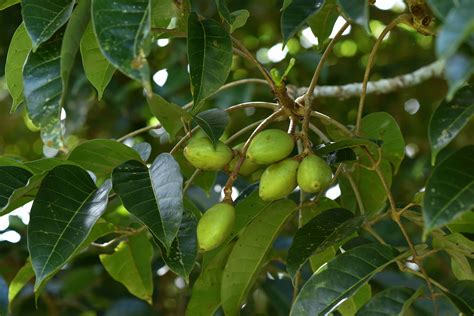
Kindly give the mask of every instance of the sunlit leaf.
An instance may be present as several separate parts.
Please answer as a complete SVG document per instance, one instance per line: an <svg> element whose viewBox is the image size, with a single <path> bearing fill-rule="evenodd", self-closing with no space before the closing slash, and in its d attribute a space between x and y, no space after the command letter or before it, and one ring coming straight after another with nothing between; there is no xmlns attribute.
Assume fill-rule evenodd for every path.
<svg viewBox="0 0 474 316"><path fill-rule="evenodd" d="M343 315L341 316L354 316L357 311L361 307L370 300L372 296L372 292L370 284L367 283L360 288L350 297L345 301L338 307L337 311Z"/></svg>
<svg viewBox="0 0 474 316"><path fill-rule="evenodd" d="M169 102L157 94L153 94L150 98L147 99L149 107L153 115L157 117L160 123L168 133L172 142L175 139L176 135L183 127L183 120L186 121L191 119L191 115L188 113L181 107L173 103Z"/></svg>
<svg viewBox="0 0 474 316"><path fill-rule="evenodd" d="M20 2L20 0L0 0L0 10L3 10Z"/></svg>

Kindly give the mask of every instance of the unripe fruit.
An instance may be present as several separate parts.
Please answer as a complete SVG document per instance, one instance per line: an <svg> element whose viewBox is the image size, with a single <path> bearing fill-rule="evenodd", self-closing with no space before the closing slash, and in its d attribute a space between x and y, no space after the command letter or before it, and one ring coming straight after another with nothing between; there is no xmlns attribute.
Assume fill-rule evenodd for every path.
<svg viewBox="0 0 474 316"><path fill-rule="evenodd" d="M270 201L283 198L287 196L295 189L297 181L296 180L296 176L299 163L293 159L289 158L280 162L270 165L264 172L261 177L259 189L259 196L265 201Z"/></svg>
<svg viewBox="0 0 474 316"><path fill-rule="evenodd" d="M297 177L297 181L300 188L304 191L310 193L315 193L320 191L329 185L331 181L332 177L332 173L331 169L327 163L322 159L314 154L310 154L303 159L300 164L298 168Z"/></svg>
<svg viewBox="0 0 474 316"><path fill-rule="evenodd" d="M292 151L294 147L294 141L292 137L284 131L277 129L269 129L258 133L252 141L247 152L247 158L248 158L258 164L270 164L281 160L287 157Z"/></svg>
<svg viewBox="0 0 474 316"><path fill-rule="evenodd" d="M228 238L233 228L235 217L235 210L232 205L225 203L218 203L208 209L200 219L197 228L197 236L199 247L202 251L209 251L216 248Z"/></svg>
<svg viewBox="0 0 474 316"><path fill-rule="evenodd" d="M253 161L247 158L245 158L239 170L239 174L243 176L247 176L251 174L260 167L259 166L259 165ZM233 172L237 163L240 159L240 155L235 155L234 157L229 164L229 169L232 173ZM243 147L243 142L232 149L240 151Z"/></svg>
<svg viewBox="0 0 474 316"><path fill-rule="evenodd" d="M263 173L265 169L261 168L251 174L248 178L249 182L256 182L260 180Z"/></svg>
<svg viewBox="0 0 474 316"><path fill-rule="evenodd" d="M210 139L206 137L203 137L192 139L184 149L184 155L189 162L195 167L204 170L221 170L229 163L233 156L233 152L228 146L219 141L217 143L215 147L213 145Z"/></svg>

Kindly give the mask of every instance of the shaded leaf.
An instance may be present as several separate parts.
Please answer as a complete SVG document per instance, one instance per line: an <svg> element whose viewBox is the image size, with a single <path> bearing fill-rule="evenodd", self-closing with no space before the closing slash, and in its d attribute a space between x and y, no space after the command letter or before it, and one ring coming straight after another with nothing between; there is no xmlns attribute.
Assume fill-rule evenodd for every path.
<svg viewBox="0 0 474 316"><path fill-rule="evenodd" d="M356 313L356 316L389 315L406 315L408 307L423 293L421 287L417 292L413 289L404 287L392 287L394 288L389 288L378 293Z"/></svg>
<svg viewBox="0 0 474 316"><path fill-rule="evenodd" d="M163 153L158 156L149 168L141 162L134 160L127 161L114 169L112 175L113 184L114 190L119 196L127 210L131 213L151 231L154 236L163 244L167 253L170 249L171 245L177 234L183 213L183 198L182 189L183 181L178 164L171 155L167 153Z"/></svg>
<svg viewBox="0 0 474 316"><path fill-rule="evenodd" d="M35 286L35 291L39 289L40 284L61 268L71 257L82 241L86 239L93 226L105 210L108 200L108 194L112 186L110 181L106 181L98 190L88 173L79 167L71 165L60 165L51 170L46 176L42 182L31 210L31 218L28 227L28 247L36 277Z"/></svg>
<svg viewBox="0 0 474 316"><path fill-rule="evenodd" d="M433 239L433 249L442 249L446 251L451 258L451 265L453 273L458 280L465 280L467 279L474 280L474 275L468 258L474 259L474 242L465 237L459 233L453 233L455 234L435 236Z"/></svg>
<svg viewBox="0 0 474 316"><path fill-rule="evenodd" d="M229 116L227 112L219 109L211 109L206 111L205 111L198 114L193 117L194 122L201 127L201 128L207 135L215 146L219 139L223 134L229 120Z"/></svg>
<svg viewBox="0 0 474 316"><path fill-rule="evenodd" d="M461 232L474 234L474 212L469 212L461 215L452 221L447 226L451 232Z"/></svg>
<svg viewBox="0 0 474 316"><path fill-rule="evenodd" d="M142 143L135 144L131 147L140 155L142 161L146 162L149 159L151 152L152 149L150 144L146 142L142 142Z"/></svg>
<svg viewBox="0 0 474 316"><path fill-rule="evenodd" d="M225 21L230 25L232 24L231 14L230 11L227 6L226 1L227 0L215 0L216 6L219 14L221 18Z"/></svg>
<svg viewBox="0 0 474 316"><path fill-rule="evenodd" d="M327 155L331 153L336 152L343 149L351 148L355 148L363 146L366 147L376 154L373 159L379 159L378 150L377 152L378 147L384 143L381 141L373 140L365 138L357 137L352 138L344 139L333 143L327 144L321 147L315 148L315 153L319 155Z"/></svg>
<svg viewBox="0 0 474 316"><path fill-rule="evenodd" d="M444 75L449 87L447 97L448 101L452 99L454 94L463 86L474 72L474 62L471 54L464 50L460 50L446 60L446 65L444 71Z"/></svg>
<svg viewBox="0 0 474 316"><path fill-rule="evenodd" d="M215 93L225 82L230 71L232 60L232 45L230 37L227 31L215 21L208 19L200 21L198 17L195 13L190 13L188 20L187 41L188 48L187 48L191 82L193 95L193 108L197 108L203 100Z"/></svg>
<svg viewBox="0 0 474 316"><path fill-rule="evenodd" d="M450 155L436 166L427 182L423 203L423 215L425 224L424 231L424 236L432 230L448 223L464 213L471 211L474 205L474 168L466 168L466 166L472 166L474 162L474 145L464 147Z"/></svg>
<svg viewBox="0 0 474 316"><path fill-rule="evenodd" d="M460 310L468 315L472 315L474 312L474 296L471 294L474 293L474 281L470 280L461 280L463 281L458 281L448 288L449 292L446 293L448 296L455 304Z"/></svg>
<svg viewBox="0 0 474 316"><path fill-rule="evenodd" d="M170 24L172 17L177 17L178 13L178 9L175 5L173 0L151 0L151 26L155 28L166 28Z"/></svg>
<svg viewBox="0 0 474 316"><path fill-rule="evenodd" d="M173 103L169 102L157 94L153 94L150 98L147 99L150 109L153 115L157 117L160 123L166 131L170 136L171 141L175 140L176 135L183 127L183 120L190 120L192 116L188 113L181 107Z"/></svg>
<svg viewBox="0 0 474 316"><path fill-rule="evenodd" d="M291 3L287 4L282 13L280 22L283 39L285 45L289 39L295 35L304 24L310 16L314 14L322 8L324 0L293 0Z"/></svg>
<svg viewBox="0 0 474 316"><path fill-rule="evenodd" d="M15 199L15 195L19 195L22 193L19 193L20 189L24 189L27 185L30 179L33 175L32 173L24 168L13 166L0 166L0 214L5 214L4 210L8 207L11 201Z"/></svg>
<svg viewBox="0 0 474 316"><path fill-rule="evenodd" d="M342 10L349 19L355 23L361 25L369 33L368 19L369 21L369 5L368 1L364 0L337 0Z"/></svg>
<svg viewBox="0 0 474 316"><path fill-rule="evenodd" d="M318 46L322 48L324 43L328 40L333 28L335 22L339 15L338 8L335 0L326 0L323 5L322 8L310 17L307 22L310 27L312 32L318 39Z"/></svg>
<svg viewBox="0 0 474 316"><path fill-rule="evenodd" d="M350 297L339 306L337 310L344 316L352 316L356 314L357 310L371 299L372 295L371 285L367 283L361 287Z"/></svg>
<svg viewBox="0 0 474 316"><path fill-rule="evenodd" d="M449 12L454 6L455 5L453 0L427 0L427 2L430 7L435 15L442 20L447 16Z"/></svg>
<svg viewBox="0 0 474 316"><path fill-rule="evenodd" d="M20 0L0 0L0 10L3 10L20 2Z"/></svg>
<svg viewBox="0 0 474 316"><path fill-rule="evenodd" d="M126 287L131 294L152 304L153 284L151 266L153 254L153 248L147 237L146 230L138 234L130 236L127 241L121 242L116 248L112 255L102 254L99 256L102 264L112 278L121 283Z"/></svg>

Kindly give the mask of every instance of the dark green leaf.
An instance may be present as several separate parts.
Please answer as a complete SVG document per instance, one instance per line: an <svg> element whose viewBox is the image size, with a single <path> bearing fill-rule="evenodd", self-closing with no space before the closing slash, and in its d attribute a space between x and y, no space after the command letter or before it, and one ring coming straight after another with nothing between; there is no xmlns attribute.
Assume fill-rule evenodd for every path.
<svg viewBox="0 0 474 316"><path fill-rule="evenodd" d="M64 25L70 17L72 12L75 1L73 0L21 0L22 8L22 14L25 25L29 35L32 40L33 50L35 51L41 43L45 42L52 37L52 35Z"/></svg>
<svg viewBox="0 0 474 316"><path fill-rule="evenodd" d="M173 103L169 102L157 94L153 94L148 100L148 104L153 115L157 117L160 123L168 133L172 142L175 139L176 135L183 127L183 120L185 121L191 119L191 115L188 113L181 107Z"/></svg>
<svg viewBox="0 0 474 316"><path fill-rule="evenodd" d="M134 144L132 148L140 155L142 161L146 162L149 158L152 150L152 148L150 144L146 142L141 142L143 143Z"/></svg>
<svg viewBox="0 0 474 316"><path fill-rule="evenodd" d="M309 259L311 255L320 253L329 247L337 245L359 229L363 221L363 217L354 217L352 212L341 208L335 208L323 212L312 219L297 231L288 252L287 265L287 270L293 280L297 272L305 262Z"/></svg>
<svg viewBox="0 0 474 316"><path fill-rule="evenodd" d="M471 86L466 86L457 93L452 101L445 101L440 104L433 113L430 120L428 131L429 140L431 145L432 153L432 163L434 164L437 154L453 140L469 121L474 114L474 88Z"/></svg>
<svg viewBox="0 0 474 316"><path fill-rule="evenodd" d="M229 120L229 116L227 112L219 109L212 109L205 111L198 114L193 117L194 122L200 126L202 130L206 133L214 145L216 145L219 139L223 134Z"/></svg>
<svg viewBox="0 0 474 316"><path fill-rule="evenodd" d="M225 82L230 71L232 60L232 45L230 37L227 31L215 21L208 19L200 21L198 17L195 13L190 13L188 21L188 43L188 58L190 70L190 74L194 103L193 107L197 108L203 100L215 93Z"/></svg>
<svg viewBox="0 0 474 316"><path fill-rule="evenodd" d="M298 32L300 28L304 25L308 18L320 10L323 5L324 0L293 0L284 10L281 15L281 30L284 42L285 43Z"/></svg>
<svg viewBox="0 0 474 316"><path fill-rule="evenodd" d="M61 268L71 257L82 241L86 239L93 226L105 210L108 200L108 194L112 186L110 181L105 182L98 190L87 172L79 167L71 165L62 165L56 167L49 172L43 180L31 210L31 218L28 228L28 247L36 277L35 290L39 288L40 284Z"/></svg>
<svg viewBox="0 0 474 316"><path fill-rule="evenodd" d="M364 0L337 0L342 10L349 19L355 23L361 25L369 33L368 19L369 21L369 5L368 1Z"/></svg>
<svg viewBox="0 0 474 316"><path fill-rule="evenodd" d="M461 280L463 281L458 281L447 289L450 291L446 293L450 299L454 302L459 309L467 315L472 315L474 312L474 296L472 295L474 292L474 281L470 280Z"/></svg>
<svg viewBox="0 0 474 316"><path fill-rule="evenodd" d="M167 153L163 153L158 156L149 168L141 162L133 160L128 161L117 167L113 171L112 175L114 191L118 194L127 210L139 219L164 246L167 253L170 249L171 245L177 234L181 221L183 213L183 202L182 187L183 181L178 164L171 155Z"/></svg>
<svg viewBox="0 0 474 316"><path fill-rule="evenodd" d="M311 276L311 277L304 285L296 299L291 311L291 316L304 315L316 315L327 314L337 307L344 299L352 295L375 275L391 263L397 259L398 252L391 247L379 244L367 244L352 249L336 257L327 263L326 267Z"/></svg>
<svg viewBox="0 0 474 316"><path fill-rule="evenodd" d="M76 163L85 169L92 171L97 177L108 177L114 168L126 161L134 159L139 160L141 159L139 154L131 148L119 142L113 140L99 139L94 139L83 143L74 148L70 154L68 160Z"/></svg>
<svg viewBox="0 0 474 316"><path fill-rule="evenodd" d="M357 312L356 316L392 315L400 315L398 316L406 315L408 307L422 294L421 288L417 291L411 288L399 287L393 287L395 288L390 288L378 293L366 304Z"/></svg>
<svg viewBox="0 0 474 316"><path fill-rule="evenodd" d="M121 242L116 248L113 254L101 254L99 257L104 267L111 276L113 278L124 285L131 294L152 304L153 284L153 280L151 266L153 254L153 248L147 237L146 230L136 235L130 236L127 241Z"/></svg>
<svg viewBox="0 0 474 316"><path fill-rule="evenodd" d="M373 152L377 154L377 156L374 156L374 159L378 159L379 157L377 149L378 149L378 146L384 143L381 141L373 140L365 138L357 137L341 140L330 144L326 144L325 146L315 149L315 152L319 155L323 156L343 149L350 148L355 148L363 146L369 148Z"/></svg>
<svg viewBox="0 0 474 316"><path fill-rule="evenodd" d="M33 175L32 173L24 168L13 166L0 166L0 214L3 214L5 209L10 205L11 200L15 199L15 194L19 195L18 191L23 188L27 186L28 182Z"/></svg>
<svg viewBox="0 0 474 316"><path fill-rule="evenodd" d="M318 46L321 47L323 46L324 42L328 40L333 28L334 24L337 19L339 15L338 8L335 0L326 0L322 8L310 17L307 22L311 29L313 33L318 39Z"/></svg>
<svg viewBox="0 0 474 316"><path fill-rule="evenodd" d="M447 224L464 213L471 211L474 205L474 168L466 168L466 166L472 166L474 162L474 145L462 148L449 156L435 167L427 183L423 203L423 215L425 224L424 231L424 236L432 230Z"/></svg>
<svg viewBox="0 0 474 316"><path fill-rule="evenodd" d="M5 67L5 77L8 88L13 100L13 103L11 108L11 112L14 112L23 101L23 84L22 71L23 65L32 47L31 40L28 35L23 22L17 29L12 37L8 51Z"/></svg>
<svg viewBox="0 0 474 316"><path fill-rule="evenodd" d="M275 203L272 208L265 209L250 223L237 241L228 259L222 279L221 294L221 299L222 307L226 315L238 315L242 304L254 282L259 272L264 260L280 230L296 209L295 202L288 200L280 200Z"/></svg>
<svg viewBox="0 0 474 316"><path fill-rule="evenodd" d="M430 7L435 15L442 20L447 16L449 12L455 5L453 0L427 0L427 2Z"/></svg>
<svg viewBox="0 0 474 316"><path fill-rule="evenodd" d="M130 77L141 82L147 91L151 91L150 78L150 71L146 57L148 53L149 40L151 25L150 0L136 0L132 2L125 0L118 0L114 1L104 0L93 0L92 7L92 20L95 33L101 50L103 54L109 61L112 65Z"/></svg>
<svg viewBox="0 0 474 316"><path fill-rule="evenodd" d="M105 89L109 83L115 71L115 69L102 54L93 30L92 23L89 23L82 37L80 44L80 48L85 75L90 82L98 92L98 99L101 100Z"/></svg>
<svg viewBox="0 0 474 316"><path fill-rule="evenodd" d="M220 17L230 25L232 24L232 20L230 11L227 6L226 1L227 0L215 0L216 6L219 13Z"/></svg>
<svg viewBox="0 0 474 316"><path fill-rule="evenodd" d="M3 10L20 2L20 0L0 0L0 10Z"/></svg>
<svg viewBox="0 0 474 316"><path fill-rule="evenodd" d="M446 60L446 65L444 71L444 76L448 83L449 88L447 97L448 101L452 99L454 94L464 85L474 72L474 61L471 54L461 49Z"/></svg>

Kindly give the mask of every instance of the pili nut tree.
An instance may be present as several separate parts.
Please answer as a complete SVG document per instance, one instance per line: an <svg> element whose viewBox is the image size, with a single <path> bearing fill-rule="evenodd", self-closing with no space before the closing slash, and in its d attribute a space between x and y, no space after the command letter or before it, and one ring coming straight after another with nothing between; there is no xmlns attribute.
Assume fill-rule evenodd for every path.
<svg viewBox="0 0 474 316"><path fill-rule="evenodd" d="M257 314L324 315L441 315L474 313L474 276L471 265L474 253L474 143L445 147L467 126L474 113L474 88L468 84L474 69L474 0L406 0L404 12L380 11L374 1L334 0L285 0L279 13L282 45L293 43L309 25L319 41L318 47L307 52L313 61L312 78L302 87L290 80L299 74L298 59L288 60L286 70L268 69L239 38L239 31L252 16L252 4L231 11L225 1L117 0L1 0L0 9L21 5L22 22L11 39L5 67L5 80L12 99L11 112L24 111L37 129L50 157L31 161L6 156L0 157L0 215L5 215L32 200L27 236L28 259L14 277L0 280L0 315L14 314L17 295L34 279L33 293L39 304L51 304L56 295L48 285L76 267L83 253L94 253L109 276L126 287L129 293L150 304L151 311L163 311L162 288L157 285L156 269L161 263L183 282L179 306L168 315L253 315ZM82 71L101 99L113 75L128 76L122 86L139 86L154 121L118 139L85 139L79 142L66 128L68 122L61 113L73 86L70 78L76 61L82 59ZM393 93L434 77L441 78L445 90L432 112L426 135L432 153L426 183L399 201L390 188L402 174L406 145L398 123L384 104L376 104L369 113L363 108L368 94ZM401 32L429 38L437 59L410 73L391 78L371 78L371 72L387 36ZM362 33L368 50L362 62L365 72L359 83L336 86L319 86L318 82L331 68L324 67L347 29ZM155 55L160 55L160 39L182 44L168 59L183 53L187 62L191 102L181 105L167 101L151 78L156 71ZM215 106L212 99L243 84L266 91L260 102L242 94L240 102ZM358 105L345 101L349 119L335 119L330 110L320 111L321 99L358 99ZM197 204L193 191L213 189L217 179L223 179L220 200ZM232 81L228 76L237 59L261 76ZM167 150L158 144L135 141L144 134L163 130L161 141L170 144ZM435 258L448 259L447 279L432 271ZM272 294L267 280L286 281L291 290ZM387 23L376 32L369 24L371 12ZM400 282L382 283L377 277L389 274ZM245 112L251 121L234 129ZM331 32L338 15L345 20ZM250 185L236 197L237 186ZM357 68L357 59L345 71ZM338 189L341 193L335 196L327 193ZM173 82L175 73L170 72L168 80Z"/></svg>

